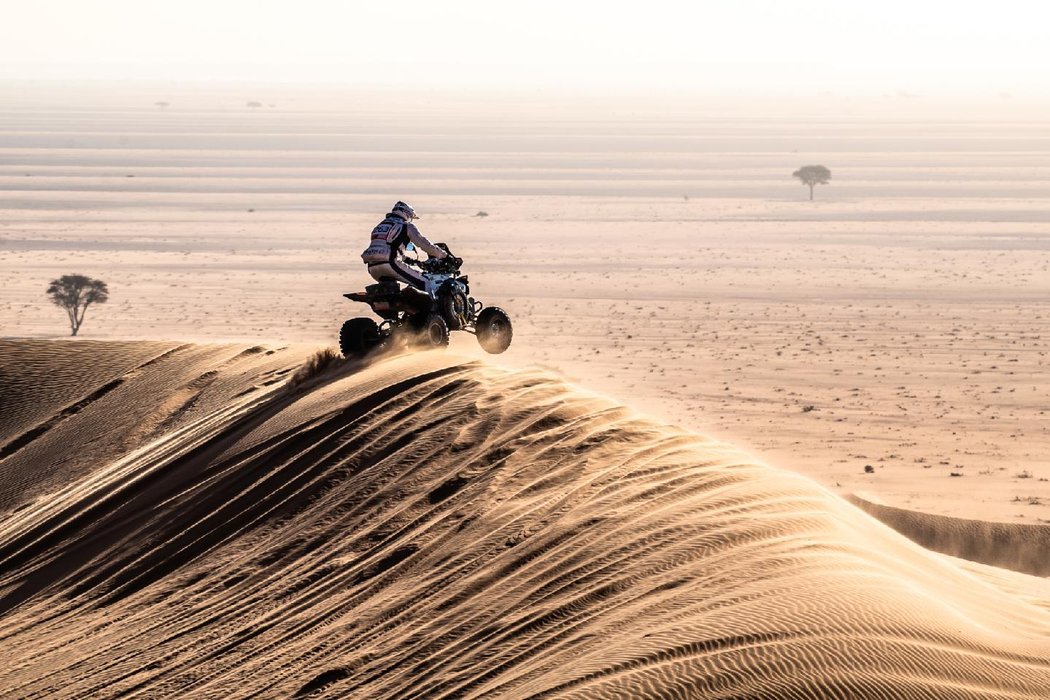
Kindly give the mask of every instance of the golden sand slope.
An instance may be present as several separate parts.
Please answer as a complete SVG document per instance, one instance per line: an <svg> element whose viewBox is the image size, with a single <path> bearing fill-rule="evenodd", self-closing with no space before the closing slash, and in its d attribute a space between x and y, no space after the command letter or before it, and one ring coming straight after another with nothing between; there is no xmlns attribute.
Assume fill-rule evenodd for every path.
<svg viewBox="0 0 1050 700"><path fill-rule="evenodd" d="M271 383L292 355L229 348L54 343L45 352L61 364L69 353L89 350L99 356L94 380L57 378L48 400L34 398L42 374L20 375L19 353L40 355L42 348L7 343L0 356L20 419L3 421L3 484L9 509L0 524L0 688L4 697L530 697L1009 697L1044 698L1050 685L1050 588L1045 580L975 566L964 569L921 548L804 478L754 463L728 446L646 421L619 406L573 389L539 371L510 372L440 354L391 359L315 386L286 391ZM67 410L119 377L129 400ZM214 362L213 391L189 406L169 397L186 396L208 362ZM46 497L20 498L23 483L53 492ZM50 421L50 427L30 440L26 431ZM103 451L91 437L105 434Z"/></svg>
<svg viewBox="0 0 1050 700"><path fill-rule="evenodd" d="M169 342L69 342L0 340L0 513L25 503L36 495L50 491L156 437L202 417L220 418L235 405L284 380L314 349L301 346L279 349L240 345L188 345Z"/></svg>

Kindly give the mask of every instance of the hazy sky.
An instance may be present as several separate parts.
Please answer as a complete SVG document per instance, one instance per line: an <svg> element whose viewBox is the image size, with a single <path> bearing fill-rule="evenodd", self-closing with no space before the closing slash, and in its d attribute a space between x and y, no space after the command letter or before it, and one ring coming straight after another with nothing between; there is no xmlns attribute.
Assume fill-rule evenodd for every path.
<svg viewBox="0 0 1050 700"><path fill-rule="evenodd" d="M1043 1L858 0L695 0L687 3L662 0L534 0L514 2L471 0L402 0L395 2L311 0L0 0L0 78L31 79L49 78L222 80L322 82L413 87L480 86L594 89L643 87L686 92L909 92L935 94L1045 96L1050 94L1050 35Z"/></svg>

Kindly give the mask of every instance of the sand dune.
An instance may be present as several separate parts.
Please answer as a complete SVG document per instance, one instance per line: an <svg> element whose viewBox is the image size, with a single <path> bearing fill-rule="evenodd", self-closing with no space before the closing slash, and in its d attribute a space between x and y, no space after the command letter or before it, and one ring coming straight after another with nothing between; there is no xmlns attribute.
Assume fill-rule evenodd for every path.
<svg viewBox="0 0 1050 700"><path fill-rule="evenodd" d="M221 417L240 401L249 401L264 388L282 381L313 351L308 347L276 349L242 345L187 345L169 342L102 343L98 342L60 343L44 341L0 341L0 377L3 387L0 416L0 507L7 510L26 505L32 498L66 484L91 469L196 419Z"/></svg>
<svg viewBox="0 0 1050 700"><path fill-rule="evenodd" d="M0 522L0 636L7 661L0 669L2 697L741 697L1043 698L1050 683L1050 585L1045 580L979 565L961 566L925 550L805 478L756 463L727 445L651 422L603 398L579 391L539 370L509 371L446 354L391 358L368 367L348 367L290 389L282 381L309 350L151 343L18 342L0 343L5 389L0 439L4 518Z"/></svg>
<svg viewBox="0 0 1050 700"><path fill-rule="evenodd" d="M994 522L944 516L891 506L880 502L869 494L853 494L847 499L862 509L928 549L969 560L1019 571L1042 577L1050 576L1050 525Z"/></svg>

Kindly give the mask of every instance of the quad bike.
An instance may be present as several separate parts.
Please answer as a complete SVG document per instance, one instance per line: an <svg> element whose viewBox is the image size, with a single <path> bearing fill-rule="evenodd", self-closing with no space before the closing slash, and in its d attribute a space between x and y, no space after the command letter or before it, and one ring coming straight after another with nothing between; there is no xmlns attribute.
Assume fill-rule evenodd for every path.
<svg viewBox="0 0 1050 700"><path fill-rule="evenodd" d="M450 254L445 258L421 261L407 258L403 261L423 269L426 282L425 292L407 286L403 288L392 279L367 286L365 291L343 294L350 300L367 304L383 320L380 324L370 318L353 318L342 324L339 341L342 354L347 358L360 357L379 347L402 347L413 343L428 349L448 346L450 331L463 331L474 334L485 351L494 354L502 353L510 346L513 333L509 316L499 307L486 307L469 295L468 276L460 275L461 259L454 257L444 244L437 244Z"/></svg>

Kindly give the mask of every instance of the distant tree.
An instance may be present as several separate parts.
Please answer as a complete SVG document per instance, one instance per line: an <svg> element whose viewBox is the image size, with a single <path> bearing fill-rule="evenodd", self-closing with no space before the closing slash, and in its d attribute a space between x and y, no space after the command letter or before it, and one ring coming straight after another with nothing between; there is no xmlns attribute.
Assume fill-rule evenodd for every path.
<svg viewBox="0 0 1050 700"><path fill-rule="evenodd" d="M170 103L169 103L165 101L158 101L153 104L158 107L162 109L164 109L170 106Z"/></svg>
<svg viewBox="0 0 1050 700"><path fill-rule="evenodd" d="M829 169L822 165L808 165L800 168L793 173L793 177L798 178L802 183L810 188L810 200L813 200L813 195L814 187L819 184L828 184L831 178L831 173Z"/></svg>
<svg viewBox="0 0 1050 700"><path fill-rule="evenodd" d="M105 282L78 274L72 274L63 276L51 282L47 292L53 303L66 311L71 325L71 335L76 336L82 324L87 307L94 303L105 303L108 299L108 289Z"/></svg>
<svg viewBox="0 0 1050 700"><path fill-rule="evenodd" d="M246 103L246 107L253 109L257 109L262 107L263 106L261 102L255 101L250 101Z"/></svg>
<svg viewBox="0 0 1050 700"><path fill-rule="evenodd" d="M487 212L482 210L483 211L478 211L475 215L475 217L486 217L490 215Z"/></svg>

